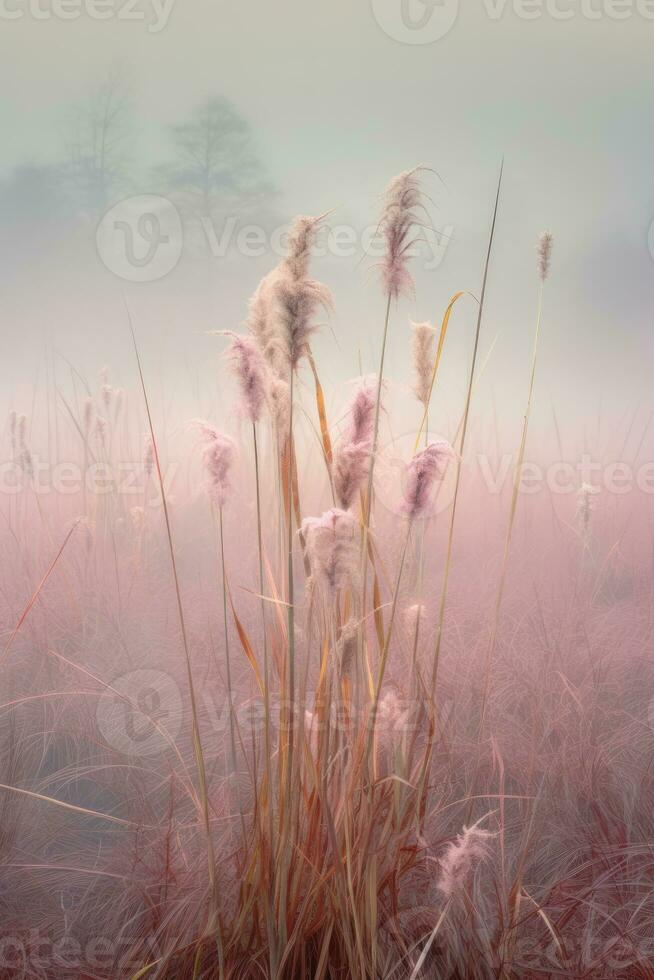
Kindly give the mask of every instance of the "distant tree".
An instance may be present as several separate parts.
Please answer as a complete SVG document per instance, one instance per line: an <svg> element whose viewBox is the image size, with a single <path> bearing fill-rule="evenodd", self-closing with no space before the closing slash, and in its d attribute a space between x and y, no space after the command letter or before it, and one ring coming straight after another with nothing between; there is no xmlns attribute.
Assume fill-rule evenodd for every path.
<svg viewBox="0 0 654 980"><path fill-rule="evenodd" d="M81 211L95 217L102 213L128 184L128 142L130 135L131 96L129 86L121 72L114 68L72 112L67 129L65 143L66 158L63 169L71 194Z"/></svg>
<svg viewBox="0 0 654 980"><path fill-rule="evenodd" d="M194 110L187 121L170 128L175 157L158 171L168 190L174 193L186 218L198 220L208 218L215 220L230 212L250 212L266 204L274 194L274 189L266 177L265 169L258 154L250 126L230 102L219 96L209 99Z"/></svg>

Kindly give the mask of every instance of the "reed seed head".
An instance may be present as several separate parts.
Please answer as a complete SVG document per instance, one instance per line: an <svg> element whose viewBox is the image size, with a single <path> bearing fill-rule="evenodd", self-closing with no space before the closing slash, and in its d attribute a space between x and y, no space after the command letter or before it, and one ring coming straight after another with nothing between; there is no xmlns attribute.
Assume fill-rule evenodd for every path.
<svg viewBox="0 0 654 980"><path fill-rule="evenodd" d="M463 832L449 845L441 861L441 873L437 883L437 887L446 899L450 899L461 893L465 888L478 863L486 859L489 855L488 841L495 835L475 825L469 828L464 828Z"/></svg>
<svg viewBox="0 0 654 980"><path fill-rule="evenodd" d="M548 277L550 268L553 243L553 235L546 231L540 236L537 247L538 263L538 270L541 281L545 281Z"/></svg>
<svg viewBox="0 0 654 980"><path fill-rule="evenodd" d="M423 206L423 202L419 179L420 167L400 174L391 181L387 188L379 226L386 244L386 252L382 265L382 279L386 293L394 299L413 290L413 280L407 268L412 248L416 241L415 229L418 222L417 210Z"/></svg>
<svg viewBox="0 0 654 980"><path fill-rule="evenodd" d="M420 452L415 455L408 467L407 474L407 481L402 509L403 513L411 520L422 517L427 509L434 484L442 478L446 464L453 455L453 451L449 443L442 441L436 441Z"/></svg>
<svg viewBox="0 0 654 980"><path fill-rule="evenodd" d="M335 508L326 512L319 518L306 518L301 525L313 581L321 587L326 597L335 599L338 591L354 583L357 576L360 538L358 520L349 512Z"/></svg>
<svg viewBox="0 0 654 980"><path fill-rule="evenodd" d="M436 335L435 329L427 322L412 323L412 348L414 372L413 390L420 403L426 408L430 397L433 372L434 368L434 350Z"/></svg>

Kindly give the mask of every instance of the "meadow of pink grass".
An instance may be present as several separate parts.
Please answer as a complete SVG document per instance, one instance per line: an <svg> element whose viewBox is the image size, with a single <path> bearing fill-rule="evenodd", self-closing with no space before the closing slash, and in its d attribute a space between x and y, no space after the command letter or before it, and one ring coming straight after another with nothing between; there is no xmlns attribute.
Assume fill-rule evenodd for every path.
<svg viewBox="0 0 654 980"><path fill-rule="evenodd" d="M368 405L363 440L343 404L316 397L320 365L297 364L310 350L314 309L325 293L308 278L304 243L268 310L262 349L278 396L264 407L248 360L249 397L239 419L210 419L204 429L182 417L159 430L161 411L152 410L171 533L167 535L158 471L136 389L124 397L107 376L62 404L59 460L25 421L11 419L5 435L1 538L2 668L0 830L1 900L0 975L32 977L378 977L509 978L654 976L652 814L652 541L649 495L642 487L627 493L520 493L502 597L497 613L513 473L496 492L482 479L481 456L494 468L499 455L474 417L461 460L459 416L447 434L454 448L434 494L420 464L409 465L424 409L416 400L411 438L397 438L390 412L380 411L378 441ZM398 247L411 229L399 220L385 280L390 294L408 283ZM356 489L335 500L333 476L353 438ZM444 619L439 618L456 471L462 465ZM293 413L277 411L286 368L293 380ZM36 492L39 450L49 459L50 493ZM372 499L366 500L369 454L377 440ZM275 303L290 330L285 347L276 334ZM526 457L546 468L554 459L536 445ZM287 541L291 541L292 590L289 594ZM489 640L496 624L487 692ZM95 474L80 488L75 473ZM230 426L237 448L221 432Z"/></svg>

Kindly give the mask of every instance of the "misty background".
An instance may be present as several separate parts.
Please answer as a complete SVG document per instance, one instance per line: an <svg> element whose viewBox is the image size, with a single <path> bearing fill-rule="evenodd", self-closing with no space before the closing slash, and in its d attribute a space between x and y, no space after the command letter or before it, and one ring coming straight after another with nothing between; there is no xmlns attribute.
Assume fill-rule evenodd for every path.
<svg viewBox="0 0 654 980"><path fill-rule="evenodd" d="M222 342L206 331L241 327L257 282L280 258L267 244L261 255L210 254L203 215L219 237L229 220L273 232L299 213L332 212L329 223L352 228L357 238L377 220L383 188L394 174L422 162L433 227L414 265L416 297L400 302L392 320L388 370L400 388L410 380L409 319L439 321L455 290L478 292L495 186L503 155L506 169L482 340L484 371L476 396L476 413L495 412L511 438L518 430L525 395L536 304L535 242L546 227L555 234L554 262L547 291L534 421L541 434L551 427L553 408L566 429L587 443L637 414L636 432L645 429L651 408L653 267L647 236L654 216L654 89L651 57L654 23L641 17L588 19L574 2L571 20L521 19L510 5L494 20L482 2L463 5L449 34L430 44L406 44L385 34L370 3L227 3L220 0L176 0L156 32L147 0L133 10L143 18L119 19L120 0L106 20L95 20L82 9L76 20L34 15L28 0L4 4L22 16L0 20L0 268L0 319L3 342L0 370L5 408L39 414L32 387L65 383L71 365L91 379L107 364L114 384L134 385L134 361L124 305L129 302L147 370L177 418L229 411L230 392L220 380ZM323 383L332 398L352 376L376 367L384 308L373 259L358 248L354 255L327 254L314 262L314 274L332 288L335 311L315 345ZM107 210L127 197L146 194L171 199L184 221L184 248L172 271L153 282L126 282L105 266L96 246L96 228ZM460 303L448 337L437 410L454 419L461 401L476 312L473 301Z"/></svg>

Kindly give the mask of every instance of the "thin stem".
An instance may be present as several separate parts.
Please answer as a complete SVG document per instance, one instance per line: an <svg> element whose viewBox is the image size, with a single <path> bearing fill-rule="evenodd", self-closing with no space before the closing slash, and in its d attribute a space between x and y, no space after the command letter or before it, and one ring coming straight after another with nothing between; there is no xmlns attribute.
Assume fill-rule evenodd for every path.
<svg viewBox="0 0 654 980"><path fill-rule="evenodd" d="M435 694L442 640L452 554L454 532L459 494L462 465L468 427L469 415L476 367L491 253L494 239L499 203L504 163L502 162L498 183L491 228L484 269L482 287L478 312L474 344L469 377L456 473L452 510L448 535L448 540L442 590L440 600L436 644L433 666L431 688L433 701Z"/></svg>
<svg viewBox="0 0 654 980"><path fill-rule="evenodd" d="M387 299L381 352L376 394L372 444L366 494L364 506L361 560L362 594L361 615L361 626L359 634L358 647L361 661L365 645L364 639L367 597L368 549L369 528L371 516L374 479L374 471L377 454L381 396L392 296L389 291ZM368 663L368 674L370 674L370 667Z"/></svg>
<svg viewBox="0 0 654 980"><path fill-rule="evenodd" d="M402 551L395 583L388 626L384 640L384 646L381 654L370 717L370 724L366 746L364 770L367 769L370 753L374 739L374 732L379 701L386 670L398 600L402 576L410 538L413 522L409 521Z"/></svg>
<svg viewBox="0 0 654 980"><path fill-rule="evenodd" d="M270 687L268 649L266 627L266 612L264 596L264 582L260 484L259 456L256 422L252 423L255 470L257 525L258 555L259 563L259 586L261 598L261 612L263 636L264 685L265 745L267 790L268 798L270 847L273 848L272 783L270 725Z"/></svg>
<svg viewBox="0 0 654 980"><path fill-rule="evenodd" d="M535 379L540 332L542 314L544 282L541 281L539 296L528 396L523 422L520 445L514 475L511 502L501 571L494 610L493 621L486 658L483 691L479 725L479 736L483 729L489 693L491 669L497 640L500 612L505 587L510 549L522 476Z"/></svg>
<svg viewBox="0 0 654 980"><path fill-rule="evenodd" d="M207 929L211 932L217 925L219 954L222 961L222 930L219 917L219 898L215 868L215 860L210 822L205 762L198 721L197 706L185 620L168 507L157 442L138 349L130 314L127 308L128 318L145 406L149 429L153 444L154 459L161 491L165 525L184 651L192 717L192 738L198 776L200 798L201 802L207 843L207 858L212 907Z"/></svg>
<svg viewBox="0 0 654 980"><path fill-rule="evenodd" d="M227 679L227 689L229 705L230 731L230 742L232 774L236 775L236 749L234 727L234 710L230 652L227 610L227 590L224 543L223 509L222 504L219 508L219 528L223 602L224 635Z"/></svg>

